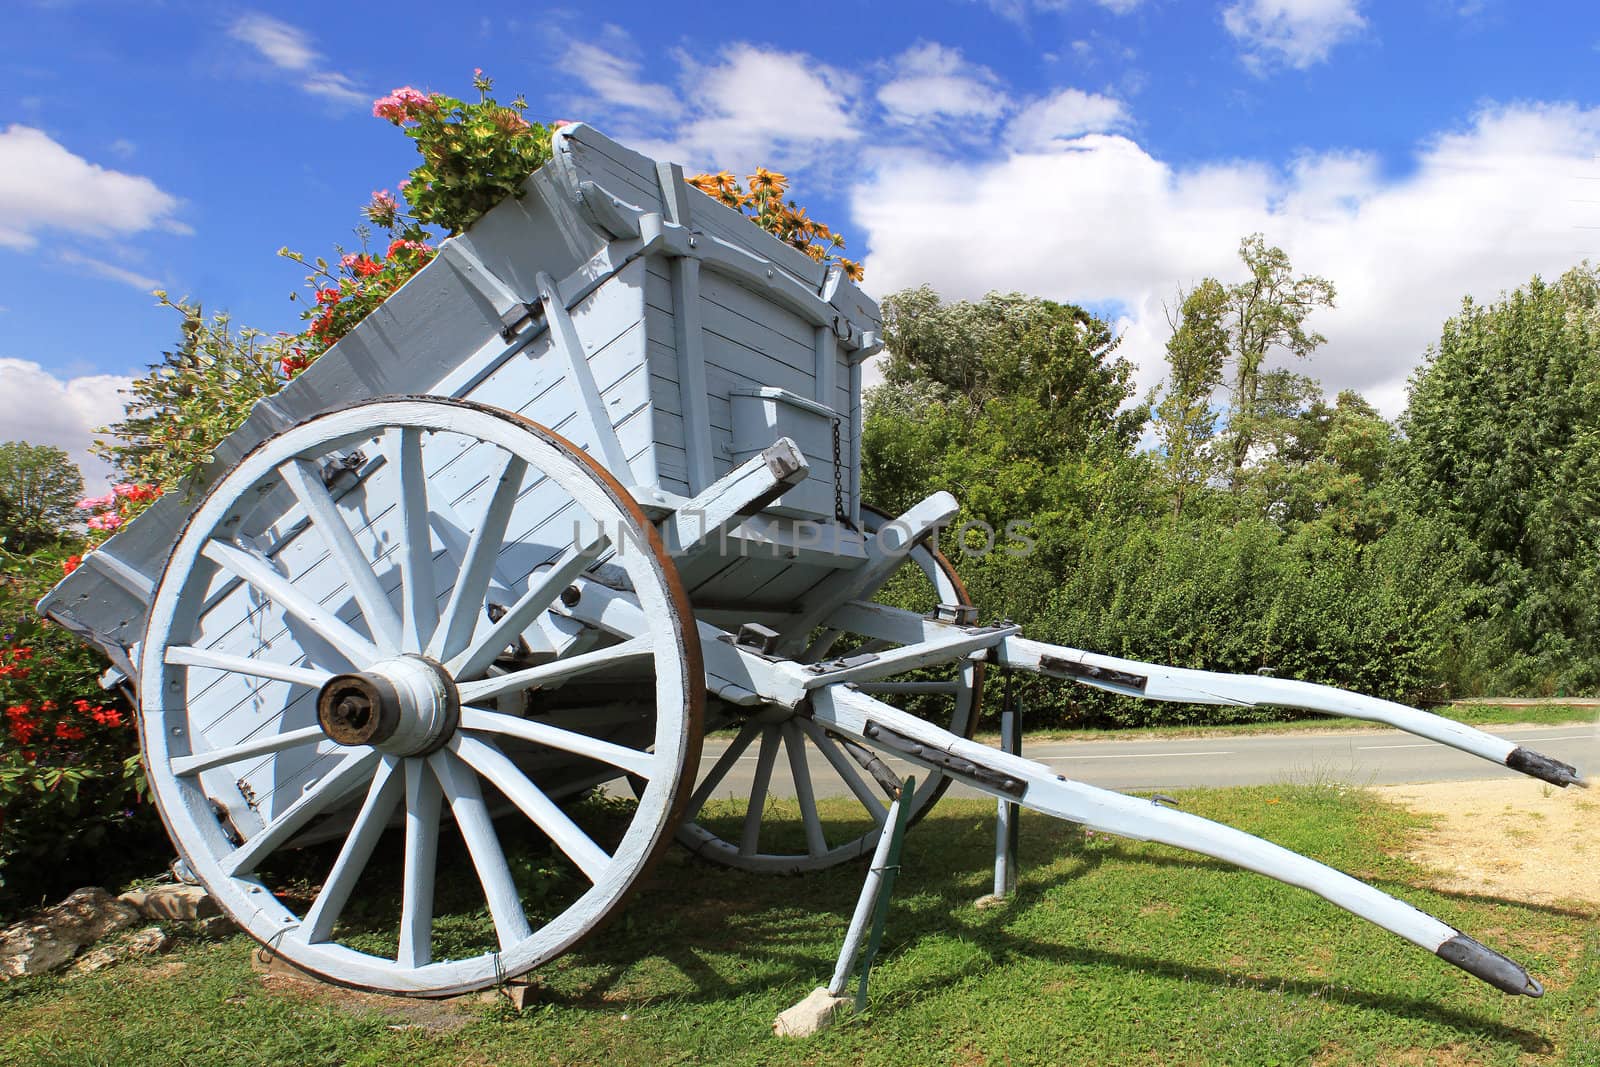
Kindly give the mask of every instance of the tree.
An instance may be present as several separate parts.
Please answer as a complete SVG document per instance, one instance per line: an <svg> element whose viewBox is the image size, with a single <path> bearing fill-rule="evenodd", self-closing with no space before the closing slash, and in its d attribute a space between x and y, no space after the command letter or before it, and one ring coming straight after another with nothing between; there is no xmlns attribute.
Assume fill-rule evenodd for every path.
<svg viewBox="0 0 1600 1067"><path fill-rule="evenodd" d="M888 353L884 384L870 393L864 437L864 483L869 501L885 508L903 507L939 488L960 494L970 513L991 522L1050 511L1075 492L1058 481L1088 457L1126 456L1137 438L1148 411L1140 406L1123 407L1132 395L1132 365L1114 354L1118 343L1108 324L1077 307L1019 294L989 294L982 301L945 303L927 286L891 294L883 303Z"/></svg>
<svg viewBox="0 0 1600 1067"><path fill-rule="evenodd" d="M1181 298L1177 315L1168 314L1172 335L1166 345L1170 370L1165 395L1155 409L1156 430L1160 441L1164 473L1172 494L1174 518L1181 517L1186 502L1207 483L1217 460L1210 445L1215 434L1217 415L1212 406L1212 396L1222 381L1228 338L1226 323L1227 292L1217 280L1208 278Z"/></svg>
<svg viewBox="0 0 1600 1067"><path fill-rule="evenodd" d="M0 442L0 544L10 551L25 553L57 540L67 532L75 516L75 503L83 494L83 482L80 472L64 450L53 446L31 444L21 441Z"/></svg>
<svg viewBox="0 0 1600 1067"><path fill-rule="evenodd" d="M1466 299L1459 314L1446 322L1439 341L1413 379L1403 426L1409 438L1404 473L1412 494L1426 510L1448 522L1464 541L1467 573L1483 594L1472 617L1482 668L1476 686L1572 692L1600 685L1600 601L1593 594L1600 580L1600 271L1586 263L1549 284L1539 278L1488 306Z"/></svg>
<svg viewBox="0 0 1600 1067"><path fill-rule="evenodd" d="M182 315L180 344L131 386L123 419L104 430L111 442L96 442L95 451L111 460L123 476L132 482L170 488L204 472L221 440L246 420L254 403L286 384L278 369L290 347L285 342L249 329L234 330L227 314L204 315L199 306L170 301L164 293L157 293L159 301Z"/></svg>
<svg viewBox="0 0 1600 1067"><path fill-rule="evenodd" d="M1262 369L1267 357L1280 348L1302 359L1327 340L1320 334L1306 329L1306 320L1317 307L1334 307L1335 289L1329 280L1310 275L1295 277L1287 255L1278 247L1269 247L1260 233L1242 238L1238 254L1250 273L1248 279L1228 286L1210 277L1182 296L1178 323L1174 332L1190 390L1197 388L1207 368L1232 367L1231 403L1227 421L1225 462L1230 485L1237 489L1257 433L1261 403ZM1182 403L1191 406L1196 402L1191 394Z"/></svg>

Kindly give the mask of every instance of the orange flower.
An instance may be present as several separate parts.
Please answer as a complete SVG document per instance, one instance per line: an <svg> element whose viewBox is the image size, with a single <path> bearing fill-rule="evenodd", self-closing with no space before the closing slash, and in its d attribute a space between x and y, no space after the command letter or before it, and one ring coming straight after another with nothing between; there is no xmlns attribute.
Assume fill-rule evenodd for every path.
<svg viewBox="0 0 1600 1067"><path fill-rule="evenodd" d="M852 260L841 258L840 263L846 274L853 281L861 281L864 276L864 270L860 264Z"/></svg>
<svg viewBox="0 0 1600 1067"><path fill-rule="evenodd" d="M758 166L754 174L748 176L747 181L751 191L764 191L768 190L781 193L787 186L787 177L780 173L770 171L763 167Z"/></svg>

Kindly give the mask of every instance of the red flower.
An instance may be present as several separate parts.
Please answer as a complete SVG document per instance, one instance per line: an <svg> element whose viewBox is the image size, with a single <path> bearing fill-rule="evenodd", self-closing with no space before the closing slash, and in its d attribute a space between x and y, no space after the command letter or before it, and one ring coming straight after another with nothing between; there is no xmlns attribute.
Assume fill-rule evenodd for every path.
<svg viewBox="0 0 1600 1067"><path fill-rule="evenodd" d="M12 649L11 654L12 661L28 660L33 658L33 648L26 646L19 646Z"/></svg>
<svg viewBox="0 0 1600 1067"><path fill-rule="evenodd" d="M369 277L381 272L382 266L367 255L363 254L357 258L352 267L355 274L360 277Z"/></svg>
<svg viewBox="0 0 1600 1067"><path fill-rule="evenodd" d="M58 723L55 729L56 738L69 741L82 740L86 735L81 728L65 723Z"/></svg>
<svg viewBox="0 0 1600 1067"><path fill-rule="evenodd" d="M122 725L123 720L120 710L113 708L102 708L95 709L92 715L93 720L103 726L116 727Z"/></svg>
<svg viewBox="0 0 1600 1067"><path fill-rule="evenodd" d="M318 304L332 304L337 303L341 295L338 289L329 288L327 289L319 289L316 294L316 300Z"/></svg>
<svg viewBox="0 0 1600 1067"><path fill-rule="evenodd" d="M62 561L61 565L64 575L69 575L75 571L82 562L82 555L75 554Z"/></svg>

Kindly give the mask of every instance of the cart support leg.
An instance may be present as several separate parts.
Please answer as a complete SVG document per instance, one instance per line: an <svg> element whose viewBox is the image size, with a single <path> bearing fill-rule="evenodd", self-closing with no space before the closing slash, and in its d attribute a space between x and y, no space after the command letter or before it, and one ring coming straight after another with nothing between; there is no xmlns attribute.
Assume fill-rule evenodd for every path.
<svg viewBox="0 0 1600 1067"><path fill-rule="evenodd" d="M774 1022L774 1031L778 1036L809 1037L830 1025L838 1011L851 1002L844 992L865 939L866 949L854 1003L855 1011L865 1009L869 974L883 936L893 884L898 871L901 848L915 789L915 779L908 776L901 785L888 813L885 830L879 838L829 986L816 988L803 1000L780 1014Z"/></svg>
<svg viewBox="0 0 1600 1067"><path fill-rule="evenodd" d="M1012 800L1002 797L997 800L997 812L993 892L975 901L978 908L990 908L1000 905L1014 893L1017 881L1016 858L1019 838L1020 806ZM1021 756L1020 702L1014 696L1014 678L1010 671L1006 669L1000 725L1000 749L1007 754Z"/></svg>

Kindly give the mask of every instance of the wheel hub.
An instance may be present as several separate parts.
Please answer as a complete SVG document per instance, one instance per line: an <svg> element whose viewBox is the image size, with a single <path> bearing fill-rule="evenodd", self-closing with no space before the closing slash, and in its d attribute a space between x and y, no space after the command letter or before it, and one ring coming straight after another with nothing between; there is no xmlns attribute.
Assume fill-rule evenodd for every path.
<svg viewBox="0 0 1600 1067"><path fill-rule="evenodd" d="M317 705L319 725L330 739L343 746L369 746L395 755L410 756L426 755L442 747L454 733L460 718L459 700L454 682L438 663L416 656L403 656L378 662L364 672L335 675L319 691Z"/></svg>

